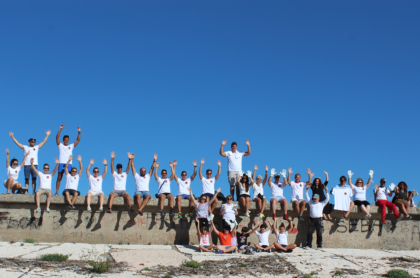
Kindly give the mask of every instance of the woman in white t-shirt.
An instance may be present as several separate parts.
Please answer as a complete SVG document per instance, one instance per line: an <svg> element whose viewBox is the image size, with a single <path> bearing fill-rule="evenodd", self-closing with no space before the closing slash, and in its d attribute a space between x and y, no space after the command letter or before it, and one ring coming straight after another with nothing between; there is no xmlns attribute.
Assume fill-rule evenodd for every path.
<svg viewBox="0 0 420 278"><path fill-rule="evenodd" d="M90 172L90 168L94 163L94 159L91 159L89 164L86 170L87 178L88 176L89 184L90 188L87 194L86 202L87 204L87 211L91 213L91 206L90 208L91 198L93 196L98 196L99 198L99 212L103 211L104 194L102 191L102 183L107 173L107 161L105 158L102 163L104 164L104 171L102 175L99 175L99 168L95 167L93 170L93 176L91 176Z"/></svg>
<svg viewBox="0 0 420 278"><path fill-rule="evenodd" d="M161 174L161 179L158 175L158 169L160 165L157 161L154 175L159 187L158 191L158 195L161 214L163 216L165 215L164 208L164 203L165 199L168 199L170 210L170 215L174 215L174 197L171 193L170 188L170 184L174 177L174 173L173 166L172 162L169 163L171 170L171 175L168 179L167 175L167 171L166 169L162 169Z"/></svg>
<svg viewBox="0 0 420 278"><path fill-rule="evenodd" d="M376 200L376 206L380 207L381 209L382 224L386 224L385 217L386 219L386 208L388 208L392 210L395 215L397 219L397 221L401 220L404 216L403 214L400 215L396 207L396 205L391 202L387 200L387 196L391 197L393 192L386 188L385 187L386 180L383 177L380 182L380 186L378 187L375 183L375 185L374 195Z"/></svg>
<svg viewBox="0 0 420 278"><path fill-rule="evenodd" d="M14 158L11 161L9 165L9 151L7 148L6 151L7 157L6 162L7 174L7 178L4 182L4 184L7 190L7 194L10 194L11 189L13 194L17 190L22 189L22 184L17 181L18 179L19 173L22 168L24 164L26 159L30 153L30 151L27 152L24 157L21 164L19 166L18 160Z"/></svg>
<svg viewBox="0 0 420 278"><path fill-rule="evenodd" d="M222 215L223 219L223 227L229 230L229 231L233 231L234 228L237 224L236 220L236 216L238 215L237 207L233 202L233 197L232 195L228 195L227 197L226 195L226 203L221 205L220 214Z"/></svg>
<svg viewBox="0 0 420 278"><path fill-rule="evenodd" d="M279 251L287 252L291 252L298 246L295 244L288 244L287 238L288 234L292 231L294 227L291 216L288 217L288 222L289 224L287 230L283 222L279 227L279 230L276 229L277 219L274 220L274 223L273 228L275 235L276 233L277 241L270 247L274 248Z"/></svg>
<svg viewBox="0 0 420 278"><path fill-rule="evenodd" d="M273 216L273 218L277 218L276 213L277 203L280 203L284 211L284 215L283 219L287 220L288 216L287 213L288 209L288 205L287 200L284 196L283 189L287 186L288 182L286 178L286 172L285 168L281 173L282 174L276 173L274 168L272 169L271 170L271 174L268 180L268 185L270 186L271 192L271 198L270 202ZM280 182L280 176L283 176L284 182ZM274 182L272 182L272 179L274 175Z"/></svg>
<svg viewBox="0 0 420 278"><path fill-rule="evenodd" d="M360 208L365 214L366 212L366 217L371 217L370 211L371 207L369 202L366 199L366 192L370 185L372 181L374 171L370 170L369 174L369 178L367 184L365 185L362 178L357 178L356 183L352 185L351 178L353 174L349 169L348 174L348 179L349 177L348 183L352 189L353 191L353 198L354 204Z"/></svg>
<svg viewBox="0 0 420 278"><path fill-rule="evenodd" d="M254 180L250 176L250 170L248 175L244 173L243 175L239 177L236 184L240 191L239 200L238 200L242 207L245 211L245 216L250 216L249 210L249 206L251 201L250 192L250 187L254 184Z"/></svg>
<svg viewBox="0 0 420 278"><path fill-rule="evenodd" d="M312 179L313 175L314 175L308 167L307 172L309 181L307 182L302 182L301 179L301 175L298 173L295 174L294 181L291 181L291 174L293 173L292 168L288 168L288 183L290 186L292 190L291 200L293 208L298 214L299 221L300 220L304 220L303 217L303 213L306 207L306 202L304 198L304 190L306 186L311 184Z"/></svg>
<svg viewBox="0 0 420 278"><path fill-rule="evenodd" d="M258 175L255 180L256 171L258 170L258 166L256 164L254 167L254 171L252 177L253 180L255 181L253 185L253 200L256 204L257 211L259 211L259 212L258 216L262 218L263 217L265 217L264 212L267 203L267 199L264 196L264 191L263 187L265 184L267 180L268 170L268 166L265 167L265 174L264 181L261 175Z"/></svg>

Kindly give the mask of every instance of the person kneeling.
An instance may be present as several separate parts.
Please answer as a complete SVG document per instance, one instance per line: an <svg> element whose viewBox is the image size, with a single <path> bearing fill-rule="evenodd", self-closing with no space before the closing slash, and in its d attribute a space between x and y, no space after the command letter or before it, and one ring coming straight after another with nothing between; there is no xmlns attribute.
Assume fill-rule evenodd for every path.
<svg viewBox="0 0 420 278"><path fill-rule="evenodd" d="M216 233L219 237L220 243L221 245L216 246L216 252L219 253L234 253L232 252L236 249L236 245L231 245L232 236L235 234L235 230L230 231L227 226L223 227L223 233L218 231L214 225L213 221L211 221L211 228L215 234Z"/></svg>
<svg viewBox="0 0 420 278"><path fill-rule="evenodd" d="M295 244L288 244L287 235L292 231L294 226L292 222L292 217L289 216L288 219L289 224L287 228L287 232L284 223L282 223L279 227L279 231L277 231L276 226L277 219L274 220L274 223L273 228L277 238L277 242L274 243L273 246L277 251L290 252L291 252L298 246Z"/></svg>
<svg viewBox="0 0 420 278"><path fill-rule="evenodd" d="M83 168L81 160L81 156L79 155L77 159L79 162L80 167L79 172L78 174L77 172L77 168L73 167L72 168L69 174L68 167L74 156L70 155L69 159L65 166L66 184L64 192L63 190L63 194L65 197L66 201L69 205L69 209L72 210L76 209L74 206L78 196L80 196L80 192L76 190L78 189L79 178L81 177ZM73 195L72 199L71 201L69 195Z"/></svg>

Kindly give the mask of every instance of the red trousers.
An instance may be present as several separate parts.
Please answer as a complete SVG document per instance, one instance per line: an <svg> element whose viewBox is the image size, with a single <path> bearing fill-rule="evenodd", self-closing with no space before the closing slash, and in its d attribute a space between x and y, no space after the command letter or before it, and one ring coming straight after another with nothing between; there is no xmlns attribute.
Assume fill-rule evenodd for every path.
<svg viewBox="0 0 420 278"><path fill-rule="evenodd" d="M396 218L399 218L399 213L395 204L390 202L391 201L385 200L377 200L376 202L376 206L380 207L381 209L382 220L385 220L386 216L386 208L390 208L393 212L395 214Z"/></svg>

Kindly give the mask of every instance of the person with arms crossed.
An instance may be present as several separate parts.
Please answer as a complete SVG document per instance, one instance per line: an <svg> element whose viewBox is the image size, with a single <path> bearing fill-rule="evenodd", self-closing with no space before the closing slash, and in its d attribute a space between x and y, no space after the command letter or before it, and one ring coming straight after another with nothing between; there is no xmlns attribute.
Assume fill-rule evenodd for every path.
<svg viewBox="0 0 420 278"><path fill-rule="evenodd" d="M310 213L309 226L306 245L304 249L312 248L313 233L316 229L317 237L317 248L321 250L323 242L322 236L323 230L323 223L322 225L323 217L323 211L324 207L329 201L328 187L324 187L326 197L324 201L320 202L320 197L318 194L314 194L310 200L309 196L308 191L311 185L306 186L306 191L305 195L309 207Z"/></svg>
<svg viewBox="0 0 420 278"><path fill-rule="evenodd" d="M349 219L348 217L354 206L354 202L350 200L353 195L353 190L348 186L346 186L346 182L347 180L345 176L341 176L340 179L340 184L336 185L331 191L331 194L334 195L335 200L334 209L342 212L343 217L347 220Z"/></svg>
<svg viewBox="0 0 420 278"><path fill-rule="evenodd" d="M98 196L99 198L99 212L103 211L104 194L102 191L102 183L104 178L105 178L107 171L107 161L105 158L102 163L104 164L104 171L102 175L99 175L99 168L95 167L93 170L93 176L89 173L91 165L95 164L94 163L94 159L91 159L89 164L86 170L86 172L89 182L89 186L90 188L87 194L86 202L87 204L87 211L91 213L91 197L94 196Z"/></svg>
<svg viewBox="0 0 420 278"><path fill-rule="evenodd" d="M176 199L177 203L178 211L178 218L182 218L181 205L181 200L185 199L190 201L189 202L189 214L187 214L187 217L192 218L192 213L194 206L192 201L190 200L194 198L193 194L190 194L189 190L187 189L191 187L192 180L193 181L194 180L197 172L197 161L195 160L193 161L194 169L193 175L189 178L187 178L187 172L182 170L181 174L181 178L180 180L176 174L176 168L177 162L178 161L174 160L173 165L173 172L174 178L178 185L178 194Z"/></svg>
<svg viewBox="0 0 420 278"><path fill-rule="evenodd" d="M34 158L32 158L31 163L34 172L37 174L40 179L40 183L39 188L36 192L35 197L37 208L35 212L38 213L42 212L41 211L40 204L40 198L41 194L45 194L47 195L46 206L46 212L49 213L50 211L49 205L50 205L52 195L51 188L52 178L55 174L59 166L59 159L55 158L56 165L53 171L49 173L50 168L48 164L44 164L43 169L43 173L39 172L35 167L33 164L34 162Z"/></svg>
<svg viewBox="0 0 420 278"><path fill-rule="evenodd" d="M4 184L7 190L7 194L10 194L11 189L13 194L16 190L22 189L22 184L17 181L18 179L19 173L27 158L30 154L29 150L25 155L21 164L22 165L19 165L18 160L14 158L11 161L9 165L9 151L10 150L6 149L6 162L7 174L7 178L4 182Z"/></svg>
<svg viewBox="0 0 420 278"><path fill-rule="evenodd" d="M353 191L353 196L354 204L360 208L366 215L367 219L371 217L370 211L371 207L369 202L366 199L366 192L370 185L372 181L373 174L373 170L370 170L369 174L369 178L367 184L365 185L362 178L358 178L356 181L355 185L351 183L351 179L353 174L350 169L348 172L348 179L349 177L348 184L349 184Z"/></svg>
<svg viewBox="0 0 420 278"><path fill-rule="evenodd" d="M201 161L199 172L199 176L202 183L202 194L205 194L208 198L207 202L208 201L213 198L215 191L214 189L216 180L219 178L221 170L221 163L219 159L217 163L218 165L218 172L216 176L212 178L211 176L212 174L212 170L207 168L206 173L206 177L204 178L202 174L202 169L205 162L204 158L202 158ZM218 201L217 196L215 200L212 204L209 211L210 213L209 220L213 220L214 215L213 212L217 205Z"/></svg>
<svg viewBox="0 0 420 278"><path fill-rule="evenodd" d="M36 181L37 177L35 173L32 169L31 162L32 158L34 158L34 165L37 170L38 164L38 150L42 148L42 147L46 142L51 132L49 129L46 133L46 136L42 142L38 145L36 145L36 139L32 138L31 137L28 141L29 145L24 145L18 142L14 136L14 132L9 132L10 137L11 137L16 144L17 145L23 150L25 155L26 155L26 153L30 151L31 153L27 158L25 162L24 168L25 180L25 188L28 189L29 187L29 181L31 177L32 182L32 186L33 192L35 195L36 187Z"/></svg>
<svg viewBox="0 0 420 278"><path fill-rule="evenodd" d="M79 172L78 174L77 172L77 168L74 167L73 166L69 174L68 167L71 160L72 162L73 156L71 155L65 167L66 182L65 191L64 189L63 194L65 197L66 201L69 205L69 209L72 210L76 209L74 206L75 202L77 201L77 197L80 196L80 192L78 190L77 191L78 187L79 180L82 174L83 167L81 159L82 159L80 155L79 155L77 159L79 162L80 167ZM69 195L73 195L72 199L71 201Z"/></svg>
<svg viewBox="0 0 420 278"><path fill-rule="evenodd" d="M56 183L56 194L54 195L58 195L59 189L63 175L64 171L64 166L67 164L69 156L72 155L73 149L79 144L81 135L81 131L80 127L77 128L78 134L78 136L75 142L71 144L69 144L69 136L64 134L63 139L63 143L61 143L60 139L60 135L62 130L65 126L66 125L61 125L56 137L56 142L58 146L59 152L59 158L60 164L58 170L58 175ZM69 167L71 168L72 166L72 162L70 161Z"/></svg>
<svg viewBox="0 0 420 278"><path fill-rule="evenodd" d="M135 155L131 154L132 158L131 163L132 171L135 181L136 185L136 189L134 197L137 207L139 215L143 215L143 209L147 204L151 197L151 194L149 190L149 185L151 176L154 170L157 158L157 154L154 154L154 159L149 173L146 173L146 168L140 168L140 175L136 172L134 164L134 159ZM140 199L143 198L143 201Z"/></svg>
<svg viewBox="0 0 420 278"><path fill-rule="evenodd" d="M248 147L248 152L243 152L237 151L237 143L232 141L231 147L231 151L224 152L223 150L224 146L227 142L227 140L223 140L220 150L220 156L227 157L228 163L228 179L230 186L230 195L234 196L235 184L239 177L242 170L242 157L247 156L251 154L251 149L249 141L245 139L245 142ZM237 201L239 198L239 190L237 187Z"/></svg>
<svg viewBox="0 0 420 278"><path fill-rule="evenodd" d="M154 175L156 180L158 184L158 191L157 198L159 199L159 203L161 212L161 215L164 216L165 215L164 208L164 203L165 199L168 199L170 210L170 215L174 215L174 198L171 192L170 188L170 184L174 177L172 161L169 164L172 172L170 177L168 179L167 175L167 171L166 169L162 169L161 174L161 178L159 178L157 173L160 165L158 161L156 164L156 169Z"/></svg>
<svg viewBox="0 0 420 278"><path fill-rule="evenodd" d="M291 187L292 191L291 199L292 205L294 209L298 214L299 221L300 220L304 220L303 216L302 215L306 207L306 202L304 198L304 189L306 186L311 184L312 179L313 175L314 175L308 167L307 172L309 180L308 182L301 182L301 176L299 173L295 174L295 181L291 181L290 177L292 172L293 174L292 168L289 168L288 171L289 172L288 179L288 183Z"/></svg>
<svg viewBox="0 0 420 278"><path fill-rule="evenodd" d="M392 203L387 200L387 196L388 196L392 197L393 191L391 192L389 189L385 188L386 181L383 177L380 181L380 187L375 184L374 195L374 196L376 200L376 206L380 207L381 211L382 224L386 224L385 217L386 219L386 212L387 212L386 208L388 208L392 210L394 214L397 219L396 221L402 220L404 216L404 213L400 215L397 209L395 204Z"/></svg>
<svg viewBox="0 0 420 278"><path fill-rule="evenodd" d="M116 169L117 167L117 171L115 173L114 166L114 160L116 156L114 152L112 152L111 155L111 172L113 177L114 183L114 188L110 193L108 213L112 213L112 209L113 201L115 197L122 197L126 200L129 211L130 212L132 212L130 195L126 192L126 186L127 176L130 170L132 157L130 153L128 153L129 162L125 172L122 171L122 164L117 164Z"/></svg>
<svg viewBox="0 0 420 278"><path fill-rule="evenodd" d="M268 168L268 166L265 167L265 174L264 181L261 175L258 175L255 180L256 171L258 170L258 166L256 164L254 167L254 171L252 177L254 181L256 181L253 186L253 200L256 204L257 211L259 211L258 217L265 217L264 212L267 202L266 198L264 196L264 192L263 187L265 184L267 180Z"/></svg>
<svg viewBox="0 0 420 278"><path fill-rule="evenodd" d="M288 218L287 212L288 208L288 204L286 199L283 195L283 188L287 186L288 182L286 179L286 170L284 169L282 170L281 175L283 176L284 182L280 182L280 174L276 173L274 168L272 169L271 170L271 174L268 180L268 185L270 186L271 192L271 198L270 202L273 216L273 218L277 218L276 213L277 202L279 202L283 208L284 212L284 219L287 220ZM272 182L272 178L274 175L274 182Z"/></svg>

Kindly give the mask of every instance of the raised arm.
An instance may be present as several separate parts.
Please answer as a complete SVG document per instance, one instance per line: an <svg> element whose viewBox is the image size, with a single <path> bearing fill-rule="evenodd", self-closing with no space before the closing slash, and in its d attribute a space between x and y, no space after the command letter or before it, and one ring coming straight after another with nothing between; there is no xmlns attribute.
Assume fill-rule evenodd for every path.
<svg viewBox="0 0 420 278"><path fill-rule="evenodd" d="M256 171L258 170L258 166L256 165L255 164L254 169L252 176L253 180L255 180Z"/></svg>
<svg viewBox="0 0 420 278"><path fill-rule="evenodd" d="M267 220L264 222L269 223L270 227L270 231L274 230L273 229L273 225L271 221L267 219Z"/></svg>
<svg viewBox="0 0 420 278"><path fill-rule="evenodd" d="M104 164L104 171L102 175L103 180L104 179L107 173L107 161L104 157L104 159L102 163Z"/></svg>
<svg viewBox="0 0 420 278"><path fill-rule="evenodd" d="M308 185L306 186L305 195L307 203L309 203L311 200L308 193L310 186L311 185Z"/></svg>
<svg viewBox="0 0 420 278"><path fill-rule="evenodd" d="M277 218L275 218L274 221L274 223L272 227L275 234L277 234L277 227L276 229L277 225Z"/></svg>
<svg viewBox="0 0 420 278"><path fill-rule="evenodd" d="M65 166L65 175L68 175L68 173L69 175L68 166L70 162L73 158L72 154L71 156L70 154L69 159Z"/></svg>
<svg viewBox="0 0 420 278"><path fill-rule="evenodd" d="M171 176L169 178L171 182L174 178L174 174L175 172L173 163L170 162L169 164L171 169Z"/></svg>
<svg viewBox="0 0 420 278"><path fill-rule="evenodd" d="M39 149L43 148L42 147L46 142L51 132L49 129L46 133L46 137L44 139L39 145Z"/></svg>
<svg viewBox="0 0 420 278"><path fill-rule="evenodd" d="M271 188L272 180L272 179L275 173L275 169L273 167L270 172L270 176L268 180L268 184Z"/></svg>
<svg viewBox="0 0 420 278"><path fill-rule="evenodd" d="M57 145L60 145L61 141L60 140L60 135L62 130L65 126L66 125L61 125L58 132L56 136L56 141Z"/></svg>
<svg viewBox="0 0 420 278"><path fill-rule="evenodd" d="M204 157L203 159L202 157L200 166L199 171L199 175L201 181L203 179L202 170L203 165L205 162Z"/></svg>
<svg viewBox="0 0 420 278"><path fill-rule="evenodd" d="M6 151L5 151L7 155L6 156L6 168L9 168L10 164L9 163L9 151L6 147Z"/></svg>
<svg viewBox="0 0 420 278"><path fill-rule="evenodd" d="M130 170L132 159L132 157L130 153L128 151L128 156L129 162L128 160L128 165L125 172L126 172L128 175Z"/></svg>
<svg viewBox="0 0 420 278"><path fill-rule="evenodd" d="M353 174L351 170L349 170L348 173L348 183L352 189L353 191L353 186L354 186L351 181L351 178Z"/></svg>
<svg viewBox="0 0 420 278"><path fill-rule="evenodd" d="M221 156L226 157L226 154L223 150L224 146L227 142L227 140L223 140L222 143L221 147L219 152Z"/></svg>
<svg viewBox="0 0 420 278"><path fill-rule="evenodd" d="M218 236L219 232L215 226L214 225L213 220L211 220L211 226L213 230L213 232L215 232Z"/></svg>
<svg viewBox="0 0 420 278"><path fill-rule="evenodd" d="M154 175L156 181L160 180L159 179L158 175L157 172L158 174L158 169L160 165L159 162L156 162L155 166L155 170Z"/></svg>
<svg viewBox="0 0 420 278"><path fill-rule="evenodd" d="M326 199L323 201L319 203L321 203L325 206L329 201L330 197L328 192L328 188L326 187L324 187L324 189L326 193L325 192Z"/></svg>
<svg viewBox="0 0 420 278"><path fill-rule="evenodd" d="M369 172L369 177L368 181L366 185L366 188L367 190L372 182L372 180L374 172L375 171L371 170Z"/></svg>
<svg viewBox="0 0 420 278"><path fill-rule="evenodd" d="M197 172L197 162L195 159L192 163L194 167L194 171L192 176L190 177L191 181L191 182L195 179Z"/></svg>
<svg viewBox="0 0 420 278"><path fill-rule="evenodd" d="M176 168L177 162L178 161L174 160L173 165L173 177L175 180L176 182L178 179L178 178L176 174Z"/></svg>
<svg viewBox="0 0 420 278"><path fill-rule="evenodd" d="M31 161L31 166L36 175L38 176L39 174L38 170L35 168L33 162L34 164L34 158L32 158Z"/></svg>
<svg viewBox="0 0 420 278"><path fill-rule="evenodd" d="M131 160L131 167L133 175L134 177L136 174L136 172L134 164L134 159L135 155L133 152L131 155L132 159Z"/></svg>
<svg viewBox="0 0 420 278"><path fill-rule="evenodd" d="M78 175L79 175L79 179L82 175L83 166L82 163L82 158L79 154L77 158L77 159L79 162L79 167L80 167Z"/></svg>
<svg viewBox="0 0 420 278"><path fill-rule="evenodd" d="M291 182L290 177L293 172L291 167L290 169L289 167L288 172L288 174L287 181L290 186L291 186Z"/></svg>
<svg viewBox="0 0 420 278"><path fill-rule="evenodd" d="M379 188L375 183L374 187L375 187L374 195L375 199L376 199L378 195Z"/></svg>
<svg viewBox="0 0 420 278"><path fill-rule="evenodd" d="M115 152L111 152L111 173L114 174L114 162L115 156L116 158Z"/></svg>
<svg viewBox="0 0 420 278"><path fill-rule="evenodd" d="M152 176L153 172L155 168L155 166L157 159L157 154L154 154L154 158L151 168L149 172L149 176Z"/></svg>
<svg viewBox="0 0 420 278"><path fill-rule="evenodd" d="M55 161L56 165L52 172L51 171L51 176L54 176L56 172L58 169L59 163L59 159L57 158L55 158Z"/></svg>
<svg viewBox="0 0 420 278"><path fill-rule="evenodd" d="M17 145L22 149L24 149L24 146L20 143L14 138L14 133L13 132L9 132L10 137L11 137L16 144Z"/></svg>
<svg viewBox="0 0 420 278"><path fill-rule="evenodd" d="M253 233L261 226L263 222L259 222L259 224L255 225L257 223L255 219L252 224L252 230L248 232L248 234L252 234Z"/></svg>
<svg viewBox="0 0 420 278"><path fill-rule="evenodd" d="M80 127L77 127L78 135L78 136L75 142L74 143L74 147L75 147L79 144L81 135L81 131Z"/></svg>
<svg viewBox="0 0 420 278"><path fill-rule="evenodd" d="M199 222L198 218L195 219L197 223L197 232L199 237L201 238L200 224L200 220Z"/></svg>
<svg viewBox="0 0 420 278"><path fill-rule="evenodd" d="M328 172L324 171L324 173L326 176L326 180L324 184L324 185L328 184L329 179Z"/></svg>
<svg viewBox="0 0 420 278"><path fill-rule="evenodd" d="M209 206L210 205L216 200L218 194L221 190L221 188L218 188L216 191L216 192L212 198L209 202ZM190 198L193 199L195 198Z"/></svg>
<svg viewBox="0 0 420 278"><path fill-rule="evenodd" d="M307 169L308 178L308 182L306 182L306 185L311 185L313 176L314 176L314 173L311 172L310 168Z"/></svg>
<svg viewBox="0 0 420 278"><path fill-rule="evenodd" d="M217 163L218 167L218 171L215 177L215 180L218 180L219 176L220 178L221 168L221 162L219 159Z"/></svg>
<svg viewBox="0 0 420 278"><path fill-rule="evenodd" d="M290 234L291 233L294 227L294 225L292 221L292 217L290 215L288 218L289 225L288 226L289 229L286 231Z"/></svg>
<svg viewBox="0 0 420 278"><path fill-rule="evenodd" d="M91 165L95 164L94 163L94 159L91 159L89 164L86 170L86 173L89 180L90 176L90 171L89 173Z"/></svg>
<svg viewBox="0 0 420 278"><path fill-rule="evenodd" d="M247 156L251 154L251 149L250 144L248 140L245 140L245 142L248 148L247 152L244 153L244 156Z"/></svg>
<svg viewBox="0 0 420 278"><path fill-rule="evenodd" d="M22 168L23 167L25 162L27 158L30 153L30 151L28 151L25 155L23 159L22 160L21 165L20 163L20 168Z"/></svg>
<svg viewBox="0 0 420 278"><path fill-rule="evenodd" d="M268 167L266 164L265 171L265 176L263 181L262 182L262 186L264 186L267 180L268 172Z"/></svg>
<svg viewBox="0 0 420 278"><path fill-rule="evenodd" d="M190 193L192 197L190 198L191 202L194 207L198 204L197 203L194 197L193 196L192 189L189 187L187 187L187 189Z"/></svg>

